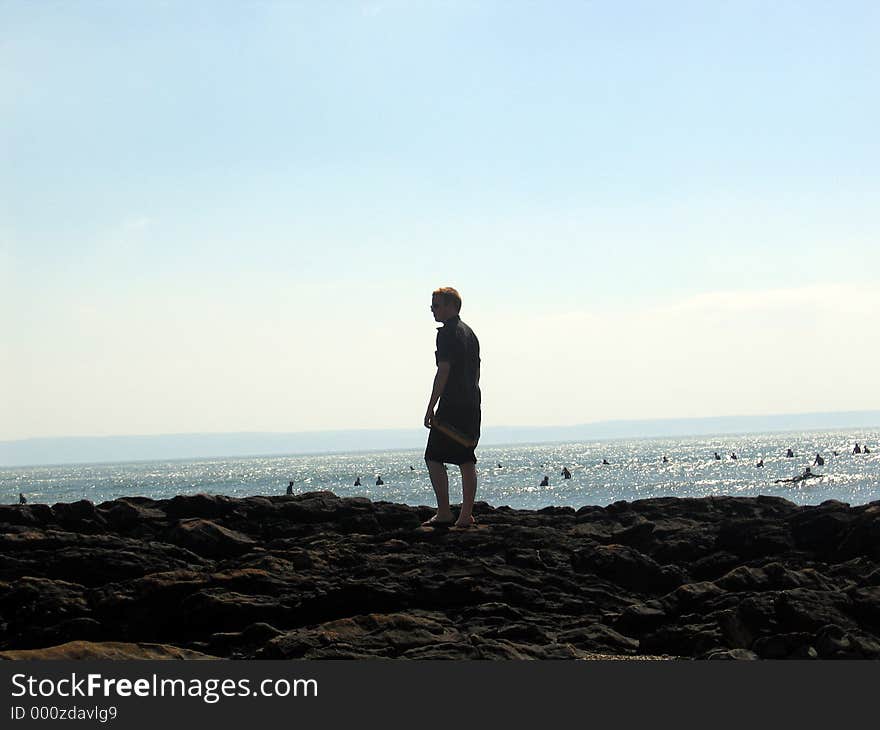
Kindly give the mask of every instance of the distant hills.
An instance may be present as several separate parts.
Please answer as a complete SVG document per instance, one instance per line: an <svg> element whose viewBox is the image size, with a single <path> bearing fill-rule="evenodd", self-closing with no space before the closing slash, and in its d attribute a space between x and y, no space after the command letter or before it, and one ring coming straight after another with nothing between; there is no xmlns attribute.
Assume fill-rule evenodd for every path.
<svg viewBox="0 0 880 730"><path fill-rule="evenodd" d="M420 428L408 429L350 430L283 433L229 433L40 438L0 442L0 466L13 466L228 457L404 449L420 449L425 445L426 431ZM854 411L846 412L649 420L615 420L568 426L488 426L483 429L481 445L568 441L583 441L625 438L689 436L787 431L880 428L880 411Z"/></svg>

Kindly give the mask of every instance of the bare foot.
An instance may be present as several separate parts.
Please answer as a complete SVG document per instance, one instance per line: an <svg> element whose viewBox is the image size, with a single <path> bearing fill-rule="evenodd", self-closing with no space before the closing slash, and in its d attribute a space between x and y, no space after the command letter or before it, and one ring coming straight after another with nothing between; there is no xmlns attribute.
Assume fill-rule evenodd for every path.
<svg viewBox="0 0 880 730"><path fill-rule="evenodd" d="M422 523L422 526L428 527L443 526L452 526L454 522L454 516L451 512L446 515L441 515L439 512L428 520Z"/></svg>
<svg viewBox="0 0 880 730"><path fill-rule="evenodd" d="M462 521L460 518L455 522L454 527L459 528L466 528L474 526L477 522L473 516L469 516L466 520Z"/></svg>

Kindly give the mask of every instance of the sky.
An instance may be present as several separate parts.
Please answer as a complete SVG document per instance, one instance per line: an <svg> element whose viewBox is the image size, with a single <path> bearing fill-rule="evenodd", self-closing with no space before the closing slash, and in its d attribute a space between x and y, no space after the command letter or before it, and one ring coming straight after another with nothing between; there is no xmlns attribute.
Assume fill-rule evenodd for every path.
<svg viewBox="0 0 880 730"><path fill-rule="evenodd" d="M563 425L597 421L879 409L880 219L880 5L873 2L439 2L0 2L0 441L40 437L411 427L421 424L434 372L435 324L428 309L433 288L455 285L481 347L484 425Z"/></svg>

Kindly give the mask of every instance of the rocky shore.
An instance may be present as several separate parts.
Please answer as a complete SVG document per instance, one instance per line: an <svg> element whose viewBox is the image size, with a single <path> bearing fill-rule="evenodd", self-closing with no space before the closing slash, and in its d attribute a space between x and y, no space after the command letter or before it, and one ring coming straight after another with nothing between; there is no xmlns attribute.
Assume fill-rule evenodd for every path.
<svg viewBox="0 0 880 730"><path fill-rule="evenodd" d="M775 498L654 499L577 509L553 507L531 512L477 503L478 526L465 530L422 528L432 509L315 492L293 496L235 498L199 495L162 500L127 498L106 503L0 506L0 658L104 657L235 658L571 659L603 657L766 658L879 659L880 653L880 502L854 507L833 501L810 507Z"/></svg>

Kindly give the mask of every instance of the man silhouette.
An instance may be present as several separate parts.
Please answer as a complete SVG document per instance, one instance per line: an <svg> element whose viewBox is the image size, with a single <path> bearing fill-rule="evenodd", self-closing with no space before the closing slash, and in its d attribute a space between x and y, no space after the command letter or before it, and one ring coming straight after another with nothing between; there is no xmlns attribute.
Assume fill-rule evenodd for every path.
<svg viewBox="0 0 880 730"><path fill-rule="evenodd" d="M444 287L433 291L431 308L435 321L444 324L437 332L435 358L437 367L423 425L430 431L424 456L437 501L437 513L423 525L428 526L443 526L470 527L474 522L472 513L477 487L477 478L475 448L479 439L481 418L481 396L479 387L480 365L479 341L471 329L460 318L461 296L453 287ZM456 521L449 505L448 475L444 464L457 464L462 476L462 507Z"/></svg>

